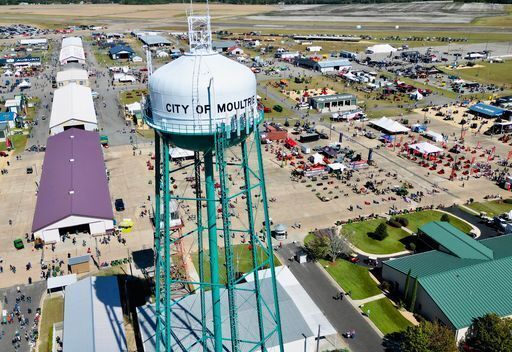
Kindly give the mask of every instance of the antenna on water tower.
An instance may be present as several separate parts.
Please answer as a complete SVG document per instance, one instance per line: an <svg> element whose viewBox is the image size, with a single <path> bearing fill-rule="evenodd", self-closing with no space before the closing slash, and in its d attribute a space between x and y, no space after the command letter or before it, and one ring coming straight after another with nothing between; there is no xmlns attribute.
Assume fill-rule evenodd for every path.
<svg viewBox="0 0 512 352"><path fill-rule="evenodd" d="M153 72L152 57L150 47L149 49L149 45L146 49L146 53L147 69L148 82L149 82L149 78L152 74Z"/></svg>
<svg viewBox="0 0 512 352"><path fill-rule="evenodd" d="M212 53L212 38L210 20L209 5L207 1L206 5L207 7L206 11L206 15L194 15L192 8L192 1L191 4L191 8L188 15L188 26L189 34L188 32L189 40L190 52L199 54L202 53Z"/></svg>

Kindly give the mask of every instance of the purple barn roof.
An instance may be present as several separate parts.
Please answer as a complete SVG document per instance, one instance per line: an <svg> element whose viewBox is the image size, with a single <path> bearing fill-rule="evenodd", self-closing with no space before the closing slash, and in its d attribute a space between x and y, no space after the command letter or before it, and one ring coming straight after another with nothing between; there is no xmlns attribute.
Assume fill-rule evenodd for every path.
<svg viewBox="0 0 512 352"><path fill-rule="evenodd" d="M113 213L102 150L98 133L73 128L48 138L47 145L32 228L32 233L72 215L105 219L113 219Z"/></svg>

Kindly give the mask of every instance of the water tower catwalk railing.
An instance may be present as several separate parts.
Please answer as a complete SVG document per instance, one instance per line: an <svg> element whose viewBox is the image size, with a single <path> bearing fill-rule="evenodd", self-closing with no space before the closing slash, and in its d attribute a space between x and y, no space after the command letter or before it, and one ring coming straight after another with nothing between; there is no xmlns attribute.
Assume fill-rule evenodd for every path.
<svg viewBox="0 0 512 352"><path fill-rule="evenodd" d="M149 110L145 110L145 120L155 129L156 197L155 222L156 280L156 351L266 351L271 347L283 352L283 341L269 217L261 148L258 125L262 118L262 112L255 118L237 118L237 125L217 125L212 137L211 147L195 152L193 160L171 170L170 148L173 144L174 135L154 124ZM173 312L188 295L178 296L171 288L177 283L194 288L200 301L199 331L184 338L175 327L181 324ZM193 236L197 245L197 273L200 280L172 276L170 270L172 249L179 242ZM173 199L182 204L187 203L195 205L197 226L180 234L169 227L170 203ZM233 244L235 235L243 234L249 239L250 268L242 273L237 272L235 261L236 251L241 249ZM171 178L188 169L194 176L195 189L193 195L171 191ZM256 307L257 329L254 321L239 321L239 308L247 304ZM237 218L232 212L233 202L245 198L245 220L235 226L232 220ZM233 183L233 170L238 171L243 183L240 189L231 191L229 186ZM272 294L262 295L261 269L267 269L268 276L265 280ZM228 306L229 315L222 315L222 301ZM241 153L234 158L228 158L227 154L239 149ZM257 211L263 209L261 226L257 221ZM229 319L229 334L223 330L223 323ZM220 256L222 249L219 243L219 237L223 242L224 257ZM249 277L255 278L251 284L242 284ZM203 213L203 204L207 207L206 218ZM161 224L160 213L163 215L163 230ZM255 162L249 157L256 154ZM251 137L245 137L252 132L256 133ZM222 300L223 295L227 295L227 300ZM233 138L237 139L236 143L231 142Z"/></svg>

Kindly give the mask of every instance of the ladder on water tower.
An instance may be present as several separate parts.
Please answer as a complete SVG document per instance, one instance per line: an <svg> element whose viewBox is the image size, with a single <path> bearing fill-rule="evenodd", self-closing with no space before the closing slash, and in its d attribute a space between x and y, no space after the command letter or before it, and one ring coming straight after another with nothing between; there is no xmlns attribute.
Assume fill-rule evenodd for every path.
<svg viewBox="0 0 512 352"><path fill-rule="evenodd" d="M238 312L235 295L236 285L236 274L234 269L233 252L233 245L231 241L230 220L230 214L229 212L230 206L229 198L227 164L225 156L225 152L227 148L227 136L225 126L223 123L221 126L216 127L215 140L216 161L219 175L220 191L220 198L222 214L222 231L224 240L225 252L226 279L227 283L230 320L230 327L232 347L232 351L240 351L240 342L238 332Z"/></svg>

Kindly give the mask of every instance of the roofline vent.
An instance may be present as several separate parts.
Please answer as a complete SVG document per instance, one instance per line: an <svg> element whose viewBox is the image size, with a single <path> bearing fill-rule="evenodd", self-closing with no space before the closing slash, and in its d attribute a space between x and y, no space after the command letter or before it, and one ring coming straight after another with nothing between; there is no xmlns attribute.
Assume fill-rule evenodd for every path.
<svg viewBox="0 0 512 352"><path fill-rule="evenodd" d="M75 160L76 159L72 158L68 160L71 162L74 162Z"/></svg>
<svg viewBox="0 0 512 352"><path fill-rule="evenodd" d="M75 193L74 190L70 190L69 193L71 195L73 195Z"/></svg>

